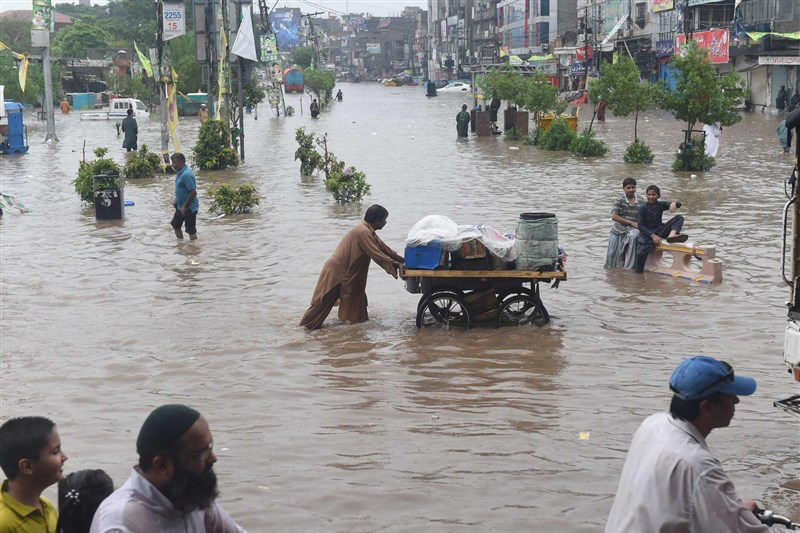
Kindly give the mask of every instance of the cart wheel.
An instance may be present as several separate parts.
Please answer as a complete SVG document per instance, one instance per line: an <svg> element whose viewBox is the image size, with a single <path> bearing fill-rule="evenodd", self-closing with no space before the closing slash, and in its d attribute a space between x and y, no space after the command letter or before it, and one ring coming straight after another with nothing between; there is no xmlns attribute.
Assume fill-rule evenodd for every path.
<svg viewBox="0 0 800 533"><path fill-rule="evenodd" d="M526 294L522 294L506 298L501 304L498 311L497 319L498 325L504 325L508 324L519 325L533 324L538 327L542 327L549 322L549 317L544 307L541 302Z"/></svg>
<svg viewBox="0 0 800 533"><path fill-rule="evenodd" d="M531 297L536 297L534 291L525 287L516 287L518 288L506 289L502 290L497 293L497 298L498 304L502 304L502 302L511 297L523 295L527 295Z"/></svg>
<svg viewBox="0 0 800 533"><path fill-rule="evenodd" d="M471 318L469 310L464 300L458 295L449 291L443 292L435 292L421 302L418 308L417 319L416 324L418 328L439 324L460 329L469 329Z"/></svg>

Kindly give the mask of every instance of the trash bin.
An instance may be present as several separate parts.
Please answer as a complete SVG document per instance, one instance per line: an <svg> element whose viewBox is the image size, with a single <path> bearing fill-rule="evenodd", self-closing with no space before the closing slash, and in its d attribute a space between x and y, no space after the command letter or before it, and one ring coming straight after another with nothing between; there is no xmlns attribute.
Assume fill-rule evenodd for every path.
<svg viewBox="0 0 800 533"><path fill-rule="evenodd" d="M102 174L93 177L93 185L96 214L96 219L101 220L115 220L124 218L124 190L122 178L119 174Z"/></svg>

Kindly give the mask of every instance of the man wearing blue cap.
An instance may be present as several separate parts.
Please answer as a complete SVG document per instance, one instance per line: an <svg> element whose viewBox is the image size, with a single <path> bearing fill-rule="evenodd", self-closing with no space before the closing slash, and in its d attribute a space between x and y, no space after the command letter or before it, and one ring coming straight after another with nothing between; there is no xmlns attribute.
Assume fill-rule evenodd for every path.
<svg viewBox="0 0 800 533"><path fill-rule="evenodd" d="M774 530L759 522L753 512L756 502L739 500L733 485L724 472L720 463L709 451L705 439L713 429L727 427L730 423L740 396L752 395L756 389L755 379L736 375L729 364L706 356L694 356L682 362L672 374L670 387L674 394L669 413L660 413L648 417L635 433L623 469L618 490L607 522L606 533L766 533Z"/></svg>
<svg viewBox="0 0 800 533"><path fill-rule="evenodd" d="M174 404L160 406L147 417L139 433L136 444L139 460L126 483L102 502L94 517L90 533L245 533L216 501L218 495L217 482L213 467L217 460L213 450L213 440L207 421L195 410L184 405Z"/></svg>

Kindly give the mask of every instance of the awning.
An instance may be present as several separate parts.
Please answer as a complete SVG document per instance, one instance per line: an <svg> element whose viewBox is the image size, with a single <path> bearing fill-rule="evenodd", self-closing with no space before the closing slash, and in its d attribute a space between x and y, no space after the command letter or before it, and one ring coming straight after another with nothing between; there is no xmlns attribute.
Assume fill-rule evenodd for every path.
<svg viewBox="0 0 800 533"><path fill-rule="evenodd" d="M738 72L747 72L756 68L760 66L758 61L749 61L745 60L739 65L734 68Z"/></svg>
<svg viewBox="0 0 800 533"><path fill-rule="evenodd" d="M601 43L601 45L605 45L619 30L629 17L627 14L622 17L612 29L607 36Z"/></svg>

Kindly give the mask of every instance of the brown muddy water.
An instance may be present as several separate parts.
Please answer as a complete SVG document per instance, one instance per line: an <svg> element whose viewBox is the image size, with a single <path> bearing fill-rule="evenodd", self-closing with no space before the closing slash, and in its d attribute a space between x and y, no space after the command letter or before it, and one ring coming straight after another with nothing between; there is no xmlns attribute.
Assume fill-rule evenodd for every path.
<svg viewBox="0 0 800 533"><path fill-rule="evenodd" d="M81 122L77 113L57 117L58 145L43 145L44 126L29 116L30 154L0 159L3 193L15 195L33 211L2 218L2 418L37 413L56 419L69 460L66 469L103 468L121 485L136 460L134 440L145 415L160 403L183 402L199 408L212 424L224 506L249 531L320 532L453 532L602 531L632 434L645 416L669 407L668 375L681 359L698 352L722 358L760 382L755 396L743 399L731 427L713 432L708 441L743 495L800 520L800 421L772 407L772 401L798 392L783 364L781 354L787 292L779 274L783 182L790 170L774 132L778 118L754 113L723 132L717 169L695 176L669 171L682 125L657 110L641 116L640 133L658 155L652 167L623 164L623 147L632 140L632 120L612 117L596 131L611 147L605 159L582 159L492 138L456 140L455 120L463 95L425 99L423 89L341 84L345 98L311 121L307 98L288 97L298 114L276 120L263 105L257 121L247 116L247 161L235 171L197 173L201 211L197 244L176 241L169 225L174 188L171 176L129 184L125 196L135 202L121 223L99 222L71 188L83 147L109 146L116 161L126 159L112 122ZM382 203L391 213L381 238L400 252L409 227L426 214L443 214L460 223L483 223L511 231L521 211L557 212L561 243L569 254L569 281L541 295L554 319L545 328L476 328L465 332L414 328L415 295L373 266L368 287L371 321L351 327L330 317L324 329L309 333L296 326L310 299L320 268L343 234L360 219L366 206L335 206L320 177L300 178L293 131L300 126L329 137L333 152L365 172L373 190L368 202ZM687 231L699 242L716 243L723 265L724 283L709 287L655 275L603 270L612 203L627 176L662 186L663 198L683 200ZM210 187L252 181L265 197L254 214L216 219L208 213ZM179 136L187 148L195 144L198 122L183 118ZM141 120L139 143L158 147L158 127Z"/></svg>

